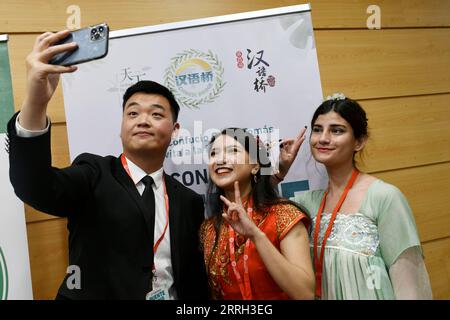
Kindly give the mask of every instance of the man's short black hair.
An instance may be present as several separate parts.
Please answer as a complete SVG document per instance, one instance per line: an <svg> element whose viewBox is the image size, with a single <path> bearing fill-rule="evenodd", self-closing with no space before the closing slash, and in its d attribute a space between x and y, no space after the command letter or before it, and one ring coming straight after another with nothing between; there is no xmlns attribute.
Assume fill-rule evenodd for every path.
<svg viewBox="0 0 450 320"><path fill-rule="evenodd" d="M177 120L180 108L173 94L169 89L162 85L156 82L148 80L142 80L129 87L124 94L123 99L123 110L125 107L126 103L131 96L136 93L156 94L165 97L169 101L171 108L173 118L173 122L176 122Z"/></svg>

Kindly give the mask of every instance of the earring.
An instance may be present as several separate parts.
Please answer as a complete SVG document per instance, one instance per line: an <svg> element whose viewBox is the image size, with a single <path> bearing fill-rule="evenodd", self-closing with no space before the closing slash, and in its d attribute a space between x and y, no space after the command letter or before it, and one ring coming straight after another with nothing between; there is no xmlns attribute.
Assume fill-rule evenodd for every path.
<svg viewBox="0 0 450 320"><path fill-rule="evenodd" d="M257 183L258 179L257 180L257 175L255 174L254 173L253 178L255 183Z"/></svg>

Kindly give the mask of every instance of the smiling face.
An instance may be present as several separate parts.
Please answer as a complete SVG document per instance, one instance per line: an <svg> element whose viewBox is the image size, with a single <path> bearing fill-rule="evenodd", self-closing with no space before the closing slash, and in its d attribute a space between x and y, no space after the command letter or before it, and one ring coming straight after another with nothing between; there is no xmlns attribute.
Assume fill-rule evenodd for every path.
<svg viewBox="0 0 450 320"><path fill-rule="evenodd" d="M162 95L141 93L139 92L132 95L128 100L124 108L121 130L121 137L124 153L127 154L151 153L156 155L164 155L170 143L172 135L177 131L179 127L178 122L174 124L169 101Z"/></svg>
<svg viewBox="0 0 450 320"><path fill-rule="evenodd" d="M234 192L234 182L239 180L241 195L247 195L251 190L251 182L253 177L252 175L257 173L259 169L259 165L250 160L249 154L242 145L232 137L222 134L216 138L211 147L210 154L210 160L208 165L210 178L217 187L222 189L226 192Z"/></svg>
<svg viewBox="0 0 450 320"><path fill-rule="evenodd" d="M313 125L312 132L310 138L310 143L312 155L314 156L315 160L329 167L336 166L343 164L347 164L353 161L354 153L361 150L364 146L366 140L365 137L358 139L355 138L351 125L342 117L337 112L331 111L321 115L319 115Z"/></svg>

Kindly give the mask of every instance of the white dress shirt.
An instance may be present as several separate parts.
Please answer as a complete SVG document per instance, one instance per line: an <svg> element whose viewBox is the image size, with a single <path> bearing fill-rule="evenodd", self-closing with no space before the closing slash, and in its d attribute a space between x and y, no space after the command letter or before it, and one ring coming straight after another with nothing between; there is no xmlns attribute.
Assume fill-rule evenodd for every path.
<svg viewBox="0 0 450 320"><path fill-rule="evenodd" d="M154 285L153 289L164 288L168 289L170 299L178 299L174 285L173 272L171 261L170 236L170 226L168 226L164 237L159 246L157 251L154 256L154 260L156 271L156 275L157 281ZM149 250L153 250L153 246L161 236L167 221L167 216L164 192L163 173L163 166L160 169L150 174L154 181L152 186L155 197L155 216L154 243L149 243ZM145 185L141 180L146 174L143 170L127 158L127 162L131 177L140 195L144 193ZM50 119L48 119L46 128L42 130L27 130L19 124L19 115L16 119L16 131L18 136L26 138L39 136L49 131Z"/></svg>

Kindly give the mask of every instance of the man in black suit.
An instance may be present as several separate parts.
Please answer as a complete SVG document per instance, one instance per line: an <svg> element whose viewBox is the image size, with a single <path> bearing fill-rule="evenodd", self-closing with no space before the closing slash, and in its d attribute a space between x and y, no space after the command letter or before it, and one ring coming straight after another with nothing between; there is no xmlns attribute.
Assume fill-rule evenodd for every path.
<svg viewBox="0 0 450 320"><path fill-rule="evenodd" d="M147 298L184 299L208 299L207 279L199 246L198 231L203 218L203 200L200 196L163 172L163 161L172 136L179 128L177 121L179 107L172 94L167 88L151 81L141 81L129 88L124 95L121 134L123 153L120 157L80 154L68 168L60 169L51 166L50 123L46 114L47 106L58 84L60 73L75 72L76 66L67 67L51 65L47 62L56 54L76 48L75 44L54 45L68 35L68 30L56 33L44 33L37 38L33 49L27 58L27 96L20 112L14 115L8 124L10 163L10 179L18 197L33 207L47 213L68 218L69 242L69 264L79 270L80 284L72 285L69 273L60 287L57 298L66 299L143 299Z"/></svg>

